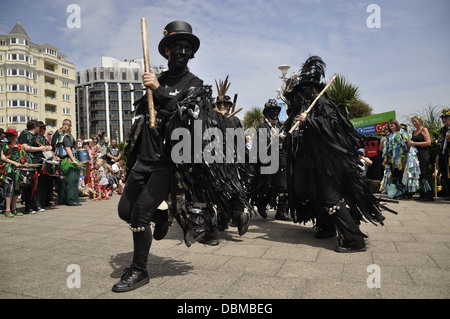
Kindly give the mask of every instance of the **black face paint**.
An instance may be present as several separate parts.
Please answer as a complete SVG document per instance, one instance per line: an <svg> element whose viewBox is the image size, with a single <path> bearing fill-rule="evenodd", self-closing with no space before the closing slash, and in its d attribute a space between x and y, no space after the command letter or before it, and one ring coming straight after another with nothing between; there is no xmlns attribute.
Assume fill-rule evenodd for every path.
<svg viewBox="0 0 450 319"><path fill-rule="evenodd" d="M170 50L171 50L169 59L168 64L170 70L176 73L182 72L186 69L188 62L193 56L193 51L191 43L187 41L177 41L170 45Z"/></svg>
<svg viewBox="0 0 450 319"><path fill-rule="evenodd" d="M278 118L280 111L276 109L270 109L268 112L268 117L273 120L278 120Z"/></svg>

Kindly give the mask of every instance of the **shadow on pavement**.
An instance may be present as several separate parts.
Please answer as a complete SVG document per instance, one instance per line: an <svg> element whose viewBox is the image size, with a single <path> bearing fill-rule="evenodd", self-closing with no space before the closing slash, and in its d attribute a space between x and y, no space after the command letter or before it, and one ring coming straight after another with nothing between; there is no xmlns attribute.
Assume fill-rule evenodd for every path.
<svg viewBox="0 0 450 319"><path fill-rule="evenodd" d="M171 258L162 257L154 255L150 253L148 261L148 269L152 269L151 277L154 278L154 277L175 276L184 275L190 272L194 267L187 262L181 261ZM116 255L110 257L109 263L113 271L110 275L111 278L120 278L124 273L125 268L130 267L132 260L133 256L133 252L129 252L127 253L120 253Z"/></svg>

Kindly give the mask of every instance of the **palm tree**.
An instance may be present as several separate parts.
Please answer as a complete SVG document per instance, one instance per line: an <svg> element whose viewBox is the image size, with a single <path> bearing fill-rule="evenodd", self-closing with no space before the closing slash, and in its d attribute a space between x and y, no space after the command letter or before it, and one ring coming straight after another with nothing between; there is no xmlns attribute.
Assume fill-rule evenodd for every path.
<svg viewBox="0 0 450 319"><path fill-rule="evenodd" d="M251 110L246 112L244 116L243 125L245 129L253 128L257 128L262 124L264 120L263 111L261 108L257 107L253 107Z"/></svg>
<svg viewBox="0 0 450 319"><path fill-rule="evenodd" d="M343 115L349 117L349 113L348 109L352 100L359 99L360 96L358 87L352 84L341 74L337 74L337 76L335 80L328 90L327 92L330 99L336 104Z"/></svg>

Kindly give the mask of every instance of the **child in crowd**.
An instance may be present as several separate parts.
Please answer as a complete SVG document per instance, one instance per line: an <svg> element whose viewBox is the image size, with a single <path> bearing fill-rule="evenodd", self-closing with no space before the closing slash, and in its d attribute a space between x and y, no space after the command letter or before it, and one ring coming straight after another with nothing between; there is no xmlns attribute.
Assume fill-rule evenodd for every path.
<svg viewBox="0 0 450 319"><path fill-rule="evenodd" d="M25 167L29 165L26 162L26 153L20 144L17 143L18 132L14 129L10 129L6 130L5 134L8 141L1 151L1 160L4 165L1 178L5 183L5 194L6 198L5 217L21 216L24 213L19 212L16 206L18 197L20 194L19 180L18 176L20 167Z"/></svg>
<svg viewBox="0 0 450 319"><path fill-rule="evenodd" d="M100 158L96 160L95 164L95 168L97 172L97 176L96 180L98 181L98 188L97 186L98 194L98 199L96 200L102 200L100 199L109 200L110 198L108 192L106 188L109 183L109 181L107 175L107 171L106 162L102 159Z"/></svg>
<svg viewBox="0 0 450 319"><path fill-rule="evenodd" d="M123 192L123 183L121 179L122 175L124 175L124 169L125 163L123 160L119 160L116 164L115 162L111 167L112 171L112 178L114 182L114 187L119 195Z"/></svg>

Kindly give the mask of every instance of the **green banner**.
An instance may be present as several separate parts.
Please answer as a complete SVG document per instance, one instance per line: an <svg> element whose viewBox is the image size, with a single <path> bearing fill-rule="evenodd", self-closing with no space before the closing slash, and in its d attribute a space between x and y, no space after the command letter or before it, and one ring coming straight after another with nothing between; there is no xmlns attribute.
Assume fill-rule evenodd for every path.
<svg viewBox="0 0 450 319"><path fill-rule="evenodd" d="M388 122L391 119L395 119L396 117L395 111L388 111L390 112L381 113L364 117L349 120L353 124L354 128L362 126L375 124Z"/></svg>
<svg viewBox="0 0 450 319"><path fill-rule="evenodd" d="M377 133L381 133L383 128L387 123L391 119L396 119L395 111L390 111L388 112L382 113L364 117L354 119L350 120L356 130L360 133L364 135L372 134Z"/></svg>

